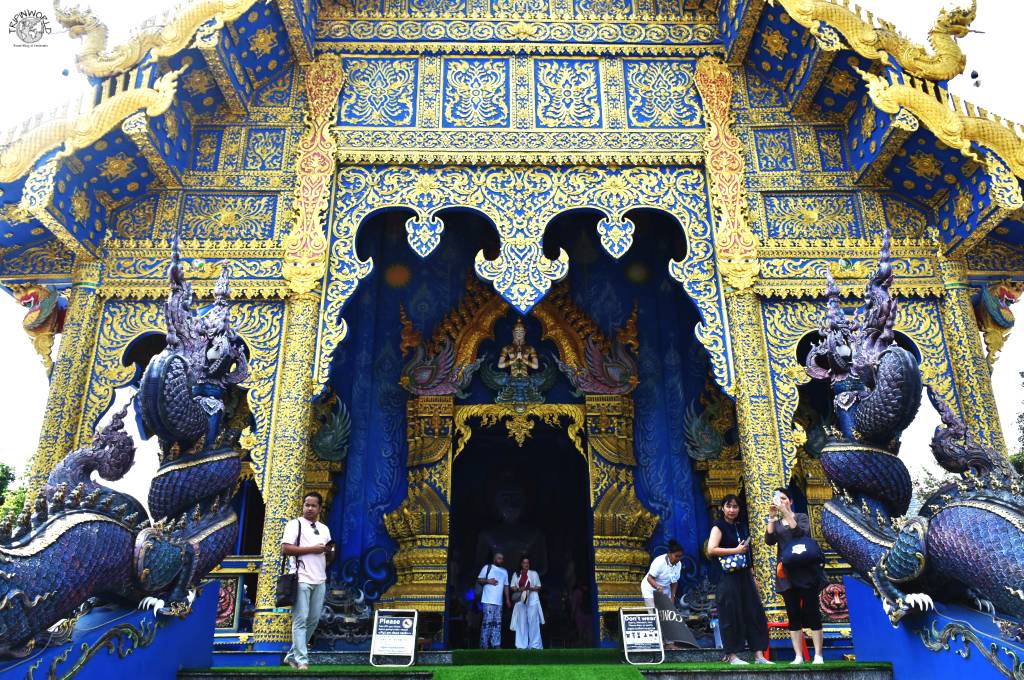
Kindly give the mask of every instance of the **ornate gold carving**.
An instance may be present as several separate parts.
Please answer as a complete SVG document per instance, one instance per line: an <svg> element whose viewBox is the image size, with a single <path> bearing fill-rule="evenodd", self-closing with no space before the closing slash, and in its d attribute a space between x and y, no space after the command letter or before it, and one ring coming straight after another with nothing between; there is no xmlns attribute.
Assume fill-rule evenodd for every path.
<svg viewBox="0 0 1024 680"><path fill-rule="evenodd" d="M421 611L442 612L446 609L446 593L448 562L449 506L435 489L427 483L420 483L413 486L411 482L408 495L398 508L383 517L388 533L398 542L399 547L393 561L396 571L396 583L381 597L381 602L397 606L415 607Z"/></svg>
<svg viewBox="0 0 1024 680"><path fill-rule="evenodd" d="M179 188L180 184L170 167L154 144L150 136L148 122L149 118L146 113L140 111L129 116L122 124L122 130L134 142L140 153L146 160L154 175L164 188ZM111 172L110 162L115 159L109 156L105 161L107 165L106 171ZM134 163L130 158L124 157L127 166L134 167ZM130 170L126 167L120 171L125 177Z"/></svg>
<svg viewBox="0 0 1024 680"><path fill-rule="evenodd" d="M455 428L458 439L453 457L459 456L472 435L472 428L467 421L471 419L479 419L482 427L491 427L505 421L508 434L521 447L531 435L535 421L555 427L567 427L567 432L579 452L586 457L586 452L583 444L582 433L586 424L584 408L576 404L472 404L456 406L455 411ZM569 421L565 426L561 422L564 417Z"/></svg>
<svg viewBox="0 0 1024 680"><path fill-rule="evenodd" d="M412 468L417 466L434 464L447 458L452 452L452 444L454 432L454 415L455 409L453 396L448 395L443 396L421 396L409 400L406 407L407 417L407 437L409 449L407 467ZM447 485L443 488L447 493Z"/></svg>
<svg viewBox="0 0 1024 680"><path fill-rule="evenodd" d="M91 11L77 8L67 9L61 7L59 1L55 1L54 6L57 20L68 32L71 37L82 39L83 43L76 60L79 69L87 75L100 78L121 73L135 66L149 53L152 59L171 56L187 47L198 29L212 19L217 30L238 18L254 4L255 0L200 0L181 5L153 20L123 44L108 48L108 29Z"/></svg>
<svg viewBox="0 0 1024 680"><path fill-rule="evenodd" d="M530 312L541 324L542 339L551 340L557 347L561 360L566 364L580 370L585 368L586 338L590 337L594 339L602 351L608 352L609 342L597 326L573 301L567 283L554 286L551 292Z"/></svg>
<svg viewBox="0 0 1024 680"><path fill-rule="evenodd" d="M928 35L931 52L898 33L892 24L885 22L842 0L768 0L773 3L778 2L796 22L809 29L823 49L831 51L840 50L848 46L865 58L888 63L890 57L908 73L929 80L949 80L963 72L967 59L954 39L965 37L976 14L976 2L972 0L971 8L942 9Z"/></svg>
<svg viewBox="0 0 1024 680"><path fill-rule="evenodd" d="M11 288L11 292L20 305L30 308L22 322L23 329L31 340L36 353L40 356L48 378L51 374L53 365L51 355L55 337L60 331L63 321L63 314L58 306L60 293L54 288L37 284L13 284Z"/></svg>
<svg viewBox="0 0 1024 680"><path fill-rule="evenodd" d="M966 267L964 261L942 258L940 265L946 285L946 295L941 304L943 339L951 358L952 372L956 386L956 402L947 399L947 403L959 403L962 417L978 429L979 441L1005 454L1006 449L992 388L989 368L975 320L971 301L972 289L967 282Z"/></svg>
<svg viewBox="0 0 1024 680"><path fill-rule="evenodd" d="M331 356L347 332L340 310L372 268L372 262L361 260L355 250L355 237L360 224L373 212L384 207L409 207L422 225L447 207L474 206L493 222L499 234L501 246L497 260L487 260L480 253L476 273L490 281L506 300L516 306L536 304L548 292L551 282L564 276L568 256L561 252L555 261L544 257L541 241L542 227L558 214L583 205L591 206L618 220L632 207L670 207L687 238L687 253L683 262L669 261L669 274L681 283L700 311L702 320L695 333L710 354L717 378L725 386L731 382L724 315L720 294L720 280L715 270L711 228L707 218L706 193L703 176L697 169L629 167L609 169L582 166L530 167L366 167L340 167L331 223L331 258L323 305L324 326L319 338L316 375L320 385L327 381Z"/></svg>
<svg viewBox="0 0 1024 680"><path fill-rule="evenodd" d="M709 175L712 199L718 216L715 243L719 269L727 283L735 289L742 290L750 287L758 275L757 242L747 222L748 209L744 185L744 161L741 141L730 130L730 110L733 91L733 77L728 67L717 57L704 57L697 63L696 84L703 100L707 126L705 141L706 164Z"/></svg>
<svg viewBox="0 0 1024 680"><path fill-rule="evenodd" d="M646 549L646 544L658 521L658 516L643 507L636 495L634 485L631 480L610 486L595 506L593 511L595 563L595 583L598 593L598 608L600 612L615 611L626 603L635 602L637 598L636 584L642 580L649 565L649 554Z"/></svg>
<svg viewBox="0 0 1024 680"><path fill-rule="evenodd" d="M331 134L339 94L345 79L338 56L325 54L319 56L304 72L307 95L307 130L299 142L296 164L297 183L295 197L296 220L291 232L283 239L284 257L284 274L290 288L298 294L312 290L323 277L327 267L328 245L322 224L323 216L327 208L329 185L334 174L336 145Z"/></svg>
<svg viewBox="0 0 1024 680"><path fill-rule="evenodd" d="M454 367L462 367L467 366L476 360L479 347L484 340L494 338L494 324L508 312L508 307L504 300L475 276L470 273L467 277L466 290L459 302L458 307L448 314L435 329L428 346L428 353L437 354L446 338L452 339L455 349Z"/></svg>
<svg viewBox="0 0 1024 680"><path fill-rule="evenodd" d="M162 115L170 105L175 95L179 70L170 72L161 77L150 87L127 87L103 98L95 105L92 93L79 104L78 115L54 118L37 126L18 136L8 144L0 148L0 183L10 182L22 176L46 152L63 144L63 148L56 158L63 158L94 143L129 115L142 108L148 116ZM126 79L129 83L146 80L144 74L133 74Z"/></svg>
<svg viewBox="0 0 1024 680"><path fill-rule="evenodd" d="M624 395L597 395L585 394L586 407L587 441L592 451L599 454L610 463L621 465L636 466L633 444L634 439L633 432L634 413L632 399Z"/></svg>
<svg viewBox="0 0 1024 680"><path fill-rule="evenodd" d="M752 291L730 293L727 302L737 379L736 405L738 430L742 456L743 482L751 526L759 526L761 519L767 515L773 488L786 484L784 459L787 449L782 434L792 429L792 419L781 426L777 418L777 387L772 385L768 348L762 316L762 303ZM764 543L763 535L752 531L754 578L759 587L763 603L774 603L775 549ZM797 401L790 398L794 410Z"/></svg>
<svg viewBox="0 0 1024 680"><path fill-rule="evenodd" d="M978 297L974 299L974 309L979 328L983 336L989 365L993 366L999 355L1015 324L1015 319L1011 305L1019 299L1024 291L1024 284L1005 281L984 287ZM998 314L998 320L994 314Z"/></svg>
<svg viewBox="0 0 1024 680"><path fill-rule="evenodd" d="M280 352L280 377L274 392L273 418L267 421L267 430L260 430L259 437L267 442L264 466L263 496L266 506L262 546L263 564L258 583L254 634L258 640L288 640L290 620L287 614L273 614L275 583L280 571L280 539L285 523L298 514L305 479L303 473L309 454L312 384L312 362L318 316L318 298L310 293L292 295L286 300Z"/></svg>
<svg viewBox="0 0 1024 680"><path fill-rule="evenodd" d="M93 254L90 248L83 244L51 210L54 191L54 180L59 164L59 160L51 159L50 161L35 169L26 180L19 208L42 224L61 244L78 258L91 259Z"/></svg>
<svg viewBox="0 0 1024 680"><path fill-rule="evenodd" d="M29 487L30 494L41 488L53 467L74 449L91 369L90 362L100 318L100 300L95 291L95 270L78 265L75 270L76 280L71 293L61 342L51 376L50 389L37 451L32 460Z"/></svg>

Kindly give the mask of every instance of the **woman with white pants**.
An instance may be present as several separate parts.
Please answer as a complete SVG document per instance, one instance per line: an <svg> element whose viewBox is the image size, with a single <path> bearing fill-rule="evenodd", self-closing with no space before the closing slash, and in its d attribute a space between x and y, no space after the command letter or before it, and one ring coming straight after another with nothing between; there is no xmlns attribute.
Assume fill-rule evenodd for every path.
<svg viewBox="0 0 1024 680"><path fill-rule="evenodd" d="M540 627L545 621L538 593L541 588L541 583L538 573L530 569L530 562L528 556L522 556L519 570L515 574L510 585L515 599L510 628L516 633L516 649L543 649Z"/></svg>

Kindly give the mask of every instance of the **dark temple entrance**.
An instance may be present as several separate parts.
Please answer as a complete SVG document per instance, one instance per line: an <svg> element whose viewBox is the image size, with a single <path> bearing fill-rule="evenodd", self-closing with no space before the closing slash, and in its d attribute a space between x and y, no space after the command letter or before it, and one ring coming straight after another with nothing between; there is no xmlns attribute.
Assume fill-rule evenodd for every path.
<svg viewBox="0 0 1024 680"><path fill-rule="evenodd" d="M479 646L480 613L474 598L474 582L482 566L490 562L489 543L496 541L526 546L543 585L541 596L546 623L541 628L545 648L593 647L596 605L593 575L592 517L590 507L588 469L585 460L563 430L536 422L531 436L521 448L507 435L504 426L474 427L473 435L454 463L452 478L451 531L449 554L449 645L453 648L474 648ZM514 648L514 633L508 632L509 611L505 611L503 647ZM505 554L510 578L518 569L520 555Z"/></svg>

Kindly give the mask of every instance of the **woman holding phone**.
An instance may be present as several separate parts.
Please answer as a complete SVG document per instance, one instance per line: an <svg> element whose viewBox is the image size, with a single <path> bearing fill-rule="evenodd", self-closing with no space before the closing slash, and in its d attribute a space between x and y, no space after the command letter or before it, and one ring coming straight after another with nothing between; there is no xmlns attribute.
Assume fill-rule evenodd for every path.
<svg viewBox="0 0 1024 680"><path fill-rule="evenodd" d="M717 587L716 597L723 648L726 662L733 664L748 664L736 655L746 648L755 652L755 664L769 664L763 653L769 644L767 621L756 585L753 578L749 548L749 532L740 520L740 506L738 496L729 493L720 503L721 516L712 527L707 546L707 555L718 559L724 571Z"/></svg>
<svg viewBox="0 0 1024 680"><path fill-rule="evenodd" d="M808 516L803 513L794 513L788 489L778 488L774 492L766 524L766 544L779 546L778 562L780 567L777 573L776 591L782 596L785 603L791 639L795 653L793 664L805 663L802 653L803 629L810 629L814 650L813 664L824 664L822 655L823 641L822 618L819 606L819 593L828 584L821 565L813 562L786 566L782 565L784 549L798 539L810 536L810 525Z"/></svg>

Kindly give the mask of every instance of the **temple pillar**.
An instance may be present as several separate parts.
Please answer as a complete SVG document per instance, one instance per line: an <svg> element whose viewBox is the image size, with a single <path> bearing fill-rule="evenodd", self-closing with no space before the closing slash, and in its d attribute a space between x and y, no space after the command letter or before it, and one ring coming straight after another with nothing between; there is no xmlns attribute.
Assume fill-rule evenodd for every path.
<svg viewBox="0 0 1024 680"><path fill-rule="evenodd" d="M719 58L708 56L698 61L695 82L703 100L707 130L704 141L705 161L714 213L716 264L726 287L726 306L732 351L732 361L736 371L735 396L744 488L751 535L754 574L764 603L772 610L782 609L774 591L776 550L764 543L763 519L767 516L773 489L785 483L782 455L783 448L775 417L774 397L760 300L753 288L760 274L758 243L748 223L748 205L745 187L745 162L742 143L731 129L734 79L730 70Z"/></svg>
<svg viewBox="0 0 1024 680"><path fill-rule="evenodd" d="M942 258L939 263L945 289L945 295L941 304L941 310L944 340L949 353L956 393L962 416L980 442L1006 454L1006 447L992 389L990 367L985 354L973 309L971 298L974 291L968 282L966 265L963 260Z"/></svg>
<svg viewBox="0 0 1024 680"><path fill-rule="evenodd" d="M304 489L306 462L310 455L312 404L312 374L320 295L307 292L287 297L280 354L281 359L280 380L275 392L275 400L269 436L263 493L266 508L261 549L263 560L257 587L256 612L253 627L254 639L258 642L282 642L290 639L291 615L286 611L276 612L274 600L276 581L281 572L281 558L280 541L286 522L299 516Z"/></svg>
<svg viewBox="0 0 1024 680"><path fill-rule="evenodd" d="M258 583L253 631L256 642L283 642L290 639L290 613L274 610L276 580L281 572L280 542L285 523L298 516L305 491L307 462L312 456L310 442L313 429L313 369L323 280L327 265L328 240L324 232L323 217L327 209L330 183L334 174L336 143L331 133L338 97L345 78L338 55L324 54L301 70L307 101L306 129L297 146L296 161L295 222L283 241L283 272L289 291L286 301L280 353L280 378L275 390L270 432L257 434L268 439L263 488L265 507L262 548L263 561Z"/></svg>
<svg viewBox="0 0 1024 680"><path fill-rule="evenodd" d="M731 292L727 297L727 307L734 352L733 360L736 367L736 405L743 478L752 549L754 576L766 607L782 607L774 591L776 549L764 542L764 519L769 513L773 489L787 484L783 471L781 438L776 425L774 399L761 312L761 301L752 291Z"/></svg>
<svg viewBox="0 0 1024 680"><path fill-rule="evenodd" d="M30 499L39 490L54 466L75 448L86 396L102 303L97 291L101 266L94 260L79 257L73 269L73 283L57 357L52 371L46 409L46 416L41 429L38 448L31 465L28 492Z"/></svg>

